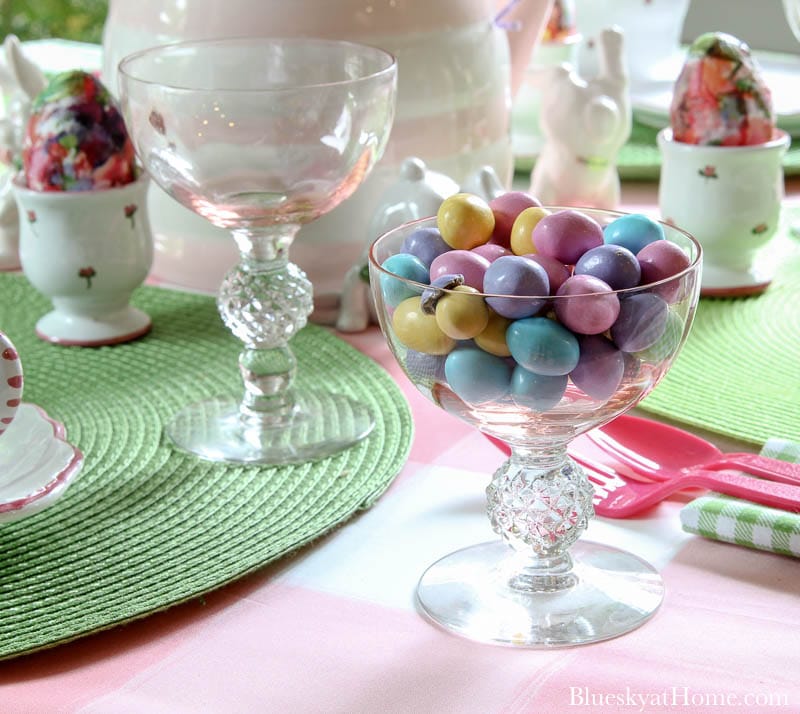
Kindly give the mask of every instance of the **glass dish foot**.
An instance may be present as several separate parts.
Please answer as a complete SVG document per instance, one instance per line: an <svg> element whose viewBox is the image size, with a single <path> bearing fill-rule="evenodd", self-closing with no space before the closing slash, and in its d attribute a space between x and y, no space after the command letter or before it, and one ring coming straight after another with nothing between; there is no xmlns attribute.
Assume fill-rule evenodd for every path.
<svg viewBox="0 0 800 714"><path fill-rule="evenodd" d="M374 426L374 419L366 406L344 395L313 391L298 394L295 408L286 424L266 424L242 417L239 401L224 399L216 399L194 404L180 411L166 427L166 433L178 448L207 460L219 462L279 465L304 462L333 455L355 444L368 435Z"/></svg>
<svg viewBox="0 0 800 714"><path fill-rule="evenodd" d="M607 640L635 629L651 618L662 602L664 591L663 581L652 566L630 553L596 543L579 541L570 548L570 556L563 556L562 566L534 572L525 566L529 561L504 542L496 541L461 549L440 559L426 570L418 584L417 599L421 611L435 623L447 630L469 639L487 643L533 648L565 647Z"/></svg>

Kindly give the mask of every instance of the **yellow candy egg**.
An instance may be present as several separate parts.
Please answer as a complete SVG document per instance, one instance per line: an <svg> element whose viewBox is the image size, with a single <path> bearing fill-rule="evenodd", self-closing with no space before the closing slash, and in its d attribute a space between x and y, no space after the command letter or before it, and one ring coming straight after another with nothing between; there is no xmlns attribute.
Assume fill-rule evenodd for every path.
<svg viewBox="0 0 800 714"><path fill-rule="evenodd" d="M480 197L469 193L458 193L443 200L437 214L437 226L445 242L454 249L468 250L488 242L494 229L495 221L494 214L488 203Z"/></svg>
<svg viewBox="0 0 800 714"><path fill-rule="evenodd" d="M436 304L435 319L440 329L451 338L458 340L470 339L481 333L485 329L489 319L489 310L483 298L474 288L464 285L455 287L452 293L448 293L441 297Z"/></svg>
<svg viewBox="0 0 800 714"><path fill-rule="evenodd" d="M523 255L537 252L532 240L532 233L539 221L551 213L547 209L540 207L530 207L525 209L518 215L513 224L511 232L510 245L512 252L517 255Z"/></svg>
<svg viewBox="0 0 800 714"><path fill-rule="evenodd" d="M487 325L483 331L474 338L478 347L485 351L497 356L504 357L510 356L511 353L506 342L506 331L512 320L506 318L501 316L490 309Z"/></svg>
<svg viewBox="0 0 800 714"><path fill-rule="evenodd" d="M435 315L429 315L424 313L421 308L421 297L415 296L406 299L397 306L392 317L392 325L397 338L407 347L418 352L435 355L442 355L447 354L455 347L455 340L443 332L437 323Z"/></svg>

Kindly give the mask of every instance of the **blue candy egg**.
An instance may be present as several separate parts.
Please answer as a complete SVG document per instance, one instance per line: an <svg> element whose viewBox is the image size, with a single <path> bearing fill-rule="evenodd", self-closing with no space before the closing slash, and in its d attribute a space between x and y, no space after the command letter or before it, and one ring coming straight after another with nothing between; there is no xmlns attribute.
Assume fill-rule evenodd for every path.
<svg viewBox="0 0 800 714"><path fill-rule="evenodd" d="M401 252L411 254L417 257L423 264L427 268L429 268L433 260L440 255L451 250L451 247L445 242L437 228L433 227L423 227L417 229L406 237L403 242Z"/></svg>
<svg viewBox="0 0 800 714"><path fill-rule="evenodd" d="M554 407L561 399L565 392L568 380L567 375L559 375L553 376L538 374L530 371L518 365L512 374L511 387L511 392L516 403L522 406L538 412L544 412Z"/></svg>
<svg viewBox="0 0 800 714"><path fill-rule="evenodd" d="M551 376L566 375L576 367L580 356L579 344L575 335L565 327L545 317L534 317L513 321L506 331L506 341L512 357L523 367L538 374Z"/></svg>
<svg viewBox="0 0 800 714"><path fill-rule="evenodd" d="M603 233L605 244L622 246L635 255L647 245L657 240L665 238L663 226L659 223L642 214L630 214L619 217L604 227Z"/></svg>
<svg viewBox="0 0 800 714"><path fill-rule="evenodd" d="M406 253L398 253L386 259L382 264L383 269L395 275L425 285L429 284L429 272L425 265L416 256ZM423 288L411 285L386 274L380 274L381 289L386 304L391 307L396 307L407 298L421 295Z"/></svg>
<svg viewBox="0 0 800 714"><path fill-rule="evenodd" d="M508 394L510 388L511 370L505 359L475 348L459 348L448 355L445 362L445 376L453 392L463 401L474 404L483 404L501 399Z"/></svg>

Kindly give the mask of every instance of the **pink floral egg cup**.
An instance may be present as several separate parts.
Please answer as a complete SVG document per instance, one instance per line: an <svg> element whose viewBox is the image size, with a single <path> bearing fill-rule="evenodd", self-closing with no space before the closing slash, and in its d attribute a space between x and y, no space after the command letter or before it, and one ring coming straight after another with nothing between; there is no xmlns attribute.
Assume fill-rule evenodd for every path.
<svg viewBox="0 0 800 714"><path fill-rule="evenodd" d="M0 437L4 433L14 419L21 402L23 383L23 377L22 366L17 352L9 337L0 331Z"/></svg>
<svg viewBox="0 0 800 714"><path fill-rule="evenodd" d="M148 218L146 198L148 179L144 175L132 183L104 190L72 192L36 192L25 187L18 176L13 184L20 215L20 255L23 272L37 290L51 299L54 309L37 321L36 330L38 337L53 343L87 347L117 344L138 338L150 331L151 319L147 314L129 304L132 293L146 279L153 260L153 241Z"/></svg>
<svg viewBox="0 0 800 714"><path fill-rule="evenodd" d="M760 293L767 288L773 278L777 261L769 243L778 226L784 189L782 161L791 140L786 132L777 129L772 140L766 143L742 146L706 146L674 141L671 129L664 129L658 135L662 164L659 188L659 207L664 220L693 234L703 246L704 258L701 294L708 297L734 297Z"/></svg>

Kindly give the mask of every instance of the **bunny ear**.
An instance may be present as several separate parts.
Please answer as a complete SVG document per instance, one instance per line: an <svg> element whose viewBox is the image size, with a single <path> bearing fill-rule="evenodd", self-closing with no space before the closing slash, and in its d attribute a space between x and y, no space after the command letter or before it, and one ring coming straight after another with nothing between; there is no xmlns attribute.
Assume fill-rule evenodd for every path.
<svg viewBox="0 0 800 714"><path fill-rule="evenodd" d="M47 83L45 76L39 68L24 55L19 39L13 34L7 36L3 44L9 71L17 84L31 100L43 90Z"/></svg>

